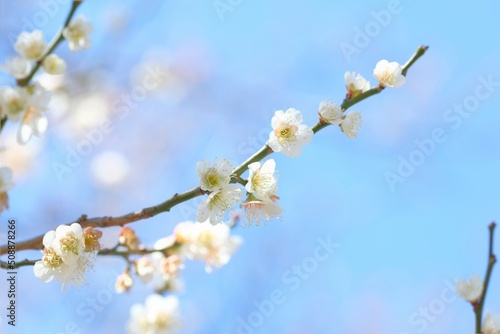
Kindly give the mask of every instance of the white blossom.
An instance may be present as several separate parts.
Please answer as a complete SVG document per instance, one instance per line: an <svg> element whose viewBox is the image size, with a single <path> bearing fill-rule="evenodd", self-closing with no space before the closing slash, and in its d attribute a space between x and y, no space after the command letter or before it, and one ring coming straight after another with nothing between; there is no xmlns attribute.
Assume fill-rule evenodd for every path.
<svg viewBox="0 0 500 334"><path fill-rule="evenodd" d="M199 204L197 216L197 222L203 222L207 221L213 225L221 223L226 211L241 200L242 195L242 191L239 185L233 184L228 184L220 189L209 194L207 199Z"/></svg>
<svg viewBox="0 0 500 334"><path fill-rule="evenodd" d="M478 275L473 275L467 280L456 280L456 293L466 300L470 302L475 302L482 296L483 290L483 281Z"/></svg>
<svg viewBox="0 0 500 334"><path fill-rule="evenodd" d="M296 157L300 154L302 149L301 146L308 144L312 141L313 133L312 129L302 123L302 114L297 109L290 108L285 112L281 110L276 111L272 119L272 123L273 131L271 131L267 145L275 152L281 152L290 157Z"/></svg>
<svg viewBox="0 0 500 334"><path fill-rule="evenodd" d="M179 302L176 296L170 296L164 297L157 294L149 296L146 300L144 305L140 304L135 304L131 307L130 314L130 319L127 324L127 331L131 334L167 334L178 328L180 324L179 310Z"/></svg>
<svg viewBox="0 0 500 334"><path fill-rule="evenodd" d="M171 290L173 286L177 285L176 281L178 274L184 267L180 257L176 255L172 255L165 257L162 252L152 252L151 254L141 257L136 263L136 272L142 282L150 285L154 289L158 291Z"/></svg>
<svg viewBox="0 0 500 334"><path fill-rule="evenodd" d="M3 113L7 116L10 121L14 122L18 122L22 118L27 107L28 101L29 96L25 88L19 87L15 87L5 86L0 88L0 106Z"/></svg>
<svg viewBox="0 0 500 334"><path fill-rule="evenodd" d="M67 67L65 60L54 54L51 54L44 58L42 65L46 72L50 74L55 74L53 75L62 74L66 69L66 65Z"/></svg>
<svg viewBox="0 0 500 334"><path fill-rule="evenodd" d="M0 70L1 70L11 75L17 79L22 79L26 77L30 72L32 68L31 62L21 57L16 56L8 59L5 65L0 65Z"/></svg>
<svg viewBox="0 0 500 334"><path fill-rule="evenodd" d="M370 82L368 81L358 73L354 72L346 72L344 77L345 79L346 87L348 91L348 98L352 98L357 96L365 92L370 89Z"/></svg>
<svg viewBox="0 0 500 334"><path fill-rule="evenodd" d="M209 191L215 191L220 189L226 185L229 184L232 171L234 169L230 162L226 159L216 159L213 165L208 161L204 160L197 164L197 172L199 177L202 190Z"/></svg>
<svg viewBox="0 0 500 334"><path fill-rule="evenodd" d="M495 315L491 315L491 314L487 312L483 320L482 326L482 330L484 334L500 334L500 314Z"/></svg>
<svg viewBox="0 0 500 334"><path fill-rule="evenodd" d="M63 37L68 40L69 47L71 51L79 51L83 49L90 48L91 42L88 36L92 31L92 26L82 15L71 22L63 31Z"/></svg>
<svg viewBox="0 0 500 334"><path fill-rule="evenodd" d="M44 282L51 282L54 278L58 281L62 283L62 289L65 289L66 283L75 286L79 286L85 283L85 275L88 268L92 266L88 258L84 256L76 257L70 262L65 262L62 257L61 253L55 250L54 247L58 242L56 236L55 231L50 231L44 235L43 241L44 249L42 252L43 254L42 260L35 263L34 268L34 275Z"/></svg>
<svg viewBox="0 0 500 334"><path fill-rule="evenodd" d="M381 84L385 87L397 88L402 86L405 82L405 78L402 74L402 68L400 64L396 62L388 62L386 59L378 61L374 70L374 74L375 78L379 80L380 84Z"/></svg>
<svg viewBox="0 0 500 334"><path fill-rule="evenodd" d="M100 231L91 231L87 229L83 232L79 223L74 223L71 226L63 225L58 226L55 231L51 230L44 235L43 242L44 247L42 260L36 262L34 266L34 275L44 282L49 282L54 279L62 283L63 291L67 283L74 286L80 286L86 282L85 277L87 270L93 266L92 261L95 257L98 247L95 246L95 242L99 242L94 238L99 238L101 234ZM92 244L88 251L86 251L86 246Z"/></svg>
<svg viewBox="0 0 500 334"><path fill-rule="evenodd" d="M214 226L207 224L191 223L194 232L190 241L183 245L184 253L188 258L203 261L205 262L205 268L207 272L211 272L213 268L219 268L228 263L232 255L242 242L240 237L230 235L230 228L225 224L219 224Z"/></svg>
<svg viewBox="0 0 500 334"><path fill-rule="evenodd" d="M14 45L14 49L25 59L35 61L42 57L45 51L47 46L44 40L43 32L39 30L36 30L30 33L26 32L21 32L18 37Z"/></svg>
<svg viewBox="0 0 500 334"><path fill-rule="evenodd" d="M275 168L276 164L274 159L269 159L263 163L257 162L252 163L248 166L249 172L248 182L245 186L246 191L249 193L253 193L255 197L262 200L266 200L275 194L277 186L277 179L275 175Z"/></svg>
<svg viewBox="0 0 500 334"><path fill-rule="evenodd" d="M356 111L351 111L345 115L345 120L341 123L340 127L347 137L352 138L356 138L361 128L362 122L362 118L360 113Z"/></svg>
<svg viewBox="0 0 500 334"><path fill-rule="evenodd" d="M254 198L250 195L248 199L241 205L244 210L245 215L247 219L248 225L252 225L254 223L258 226L263 221L268 221L274 217L280 217L282 210L281 206L276 202L277 198L276 196L265 200L261 200Z"/></svg>
<svg viewBox="0 0 500 334"><path fill-rule="evenodd" d="M75 262L80 255L84 252L85 248L85 240L83 236L83 231L80 224L74 223L69 226L67 225L60 225L56 228L55 233L55 239L53 243L52 247L62 258L64 262L69 263Z"/></svg>
<svg viewBox="0 0 500 334"><path fill-rule="evenodd" d="M47 110L48 104L51 98L51 94L39 85L37 84L31 87L31 93L28 100L26 112L23 115L17 136L17 141L24 146L31 138L33 136L39 137L44 134L47 128L48 124L47 118L44 112Z"/></svg>
<svg viewBox="0 0 500 334"><path fill-rule="evenodd" d="M322 120L328 123L338 125L342 123L343 119L343 112L342 108L338 105L331 101L322 101L319 106L318 114Z"/></svg>

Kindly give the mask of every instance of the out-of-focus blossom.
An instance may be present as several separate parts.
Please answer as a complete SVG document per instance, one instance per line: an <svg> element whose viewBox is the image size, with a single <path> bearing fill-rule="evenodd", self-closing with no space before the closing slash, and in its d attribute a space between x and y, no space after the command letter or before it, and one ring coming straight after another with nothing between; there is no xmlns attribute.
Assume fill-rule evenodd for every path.
<svg viewBox="0 0 500 334"><path fill-rule="evenodd" d="M482 327L482 331L486 334L500 334L500 314L495 315L491 315L491 314L487 312L483 320Z"/></svg>
<svg viewBox="0 0 500 334"><path fill-rule="evenodd" d="M25 88L19 87L15 87L5 86L0 88L0 106L3 113L7 116L9 120L13 122L17 122L22 119L27 107L28 101L29 96Z"/></svg>
<svg viewBox="0 0 500 334"><path fill-rule="evenodd" d="M118 238L120 244L125 246L131 249L137 249L139 246L140 242L138 237L133 229L127 226L125 226L120 230Z"/></svg>
<svg viewBox="0 0 500 334"><path fill-rule="evenodd" d="M79 17L73 20L63 31L63 37L68 40L69 47L71 51L79 51L87 48L91 46L91 42L88 36L92 31L92 25L83 16L79 16Z"/></svg>
<svg viewBox="0 0 500 334"><path fill-rule="evenodd" d="M135 304L131 307L130 314L130 319L127 324L127 330L129 334L168 334L179 328L180 324L179 307L179 302L176 296L170 296L164 297L157 294L148 296L144 304Z"/></svg>
<svg viewBox="0 0 500 334"><path fill-rule="evenodd" d="M28 60L35 61L42 57L47 47L47 46L44 40L43 32L39 30L36 30L32 32L21 32L18 37L14 45L14 49L24 58Z"/></svg>
<svg viewBox="0 0 500 334"><path fill-rule="evenodd" d="M128 270L118 276L115 282L115 291L119 294L125 292L129 292L131 288L133 285L133 280Z"/></svg>
<svg viewBox="0 0 500 334"><path fill-rule="evenodd" d="M482 295L484 285L482 280L478 275L473 275L467 280L456 280L456 293L466 300L472 303L477 301Z"/></svg>
<svg viewBox="0 0 500 334"><path fill-rule="evenodd" d="M1 70L11 75L17 79L22 79L26 77L30 72L32 68L31 62L21 57L16 56L6 60L6 64L0 64L0 70Z"/></svg>
<svg viewBox="0 0 500 334"><path fill-rule="evenodd" d="M51 54L44 58L42 65L44 69L47 73L57 75L57 74L61 74L65 71L67 66L65 60L54 54Z"/></svg>
<svg viewBox="0 0 500 334"><path fill-rule="evenodd" d="M13 175L12 170L8 167L0 167L0 213L9 208L7 191L11 189L14 185L13 180L12 182Z"/></svg>

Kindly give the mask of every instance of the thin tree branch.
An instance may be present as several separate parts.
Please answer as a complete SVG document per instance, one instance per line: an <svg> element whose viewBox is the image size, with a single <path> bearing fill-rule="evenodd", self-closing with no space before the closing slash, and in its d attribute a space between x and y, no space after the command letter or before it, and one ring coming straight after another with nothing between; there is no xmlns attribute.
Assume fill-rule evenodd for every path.
<svg viewBox="0 0 500 334"><path fill-rule="evenodd" d="M88 219L86 215L83 215L73 223L79 223L83 228L88 227L97 227L99 228L115 226L123 226L126 224L153 217L160 213L170 211L171 208L179 204L188 200L207 193L207 192L198 187L181 194L176 194L163 203L121 216L115 217L106 216ZM16 243L16 251L35 249L42 249L43 247L42 243L43 235L21 242ZM0 247L0 255L5 255L8 251L8 245L4 245Z"/></svg>
<svg viewBox="0 0 500 334"><path fill-rule="evenodd" d="M145 219L150 218L162 212L167 212L174 206L194 198L209 193L203 190L199 187L181 194L177 194L163 203L118 217L100 217L89 219L84 215L75 221L83 227L101 227L122 226L126 224ZM232 182L240 182L240 176L248 169L248 165L261 160L274 152L269 146L265 145L263 147L238 167L233 170L232 175ZM341 107L345 110L359 102L382 91L381 87L377 86L354 98L343 101ZM34 238L16 244L16 251L35 249L42 249L42 244L43 234ZM420 57L424 54L428 47L419 47L416 52L404 67L405 73L412 64ZM314 134L329 125L321 122L312 127ZM8 250L7 245L0 246L0 255L6 254Z"/></svg>
<svg viewBox="0 0 500 334"><path fill-rule="evenodd" d="M496 257L493 252L494 234L494 230L497 225L493 222L488 226L489 230L489 245L488 260L488 264L484 282L484 286L482 296L478 304L474 308L476 323L476 333L482 333L482 318L484 305L489 284L493 268L496 262Z"/></svg>

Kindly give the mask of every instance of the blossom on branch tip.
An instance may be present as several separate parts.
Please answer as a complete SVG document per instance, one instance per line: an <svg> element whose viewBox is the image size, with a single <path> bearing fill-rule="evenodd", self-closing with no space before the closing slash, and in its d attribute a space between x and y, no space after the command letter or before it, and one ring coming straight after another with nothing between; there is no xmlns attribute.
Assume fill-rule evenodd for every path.
<svg viewBox="0 0 500 334"><path fill-rule="evenodd" d="M402 75L402 68L400 64L396 62L390 62L390 63L386 60L380 60L376 65L374 70L374 74L375 78L379 81L381 85L385 87L398 88L402 86L405 82L405 76Z"/></svg>
<svg viewBox="0 0 500 334"><path fill-rule="evenodd" d="M491 315L491 314L487 312L483 320L482 326L482 330L484 334L500 334L500 314L495 315Z"/></svg>
<svg viewBox="0 0 500 334"><path fill-rule="evenodd" d="M343 111L340 106L331 101L322 101L319 106L318 113L321 120L327 123L338 125L343 122Z"/></svg>
<svg viewBox="0 0 500 334"><path fill-rule="evenodd" d="M177 297L173 296L164 297L158 294L154 294L147 297L144 305L140 304L134 304L130 310L130 319L127 324L127 332L130 334L165 334L170 333L180 327L179 304Z"/></svg>
<svg viewBox="0 0 500 334"><path fill-rule="evenodd" d="M246 191L253 194L257 198L261 200L267 200L276 193L277 183L277 178L275 175L275 170L276 164L274 159L269 159L262 164L259 162L255 162L248 165L249 173L248 181L245 187Z"/></svg>
<svg viewBox="0 0 500 334"><path fill-rule="evenodd" d="M47 46L44 40L43 32L39 30L35 30L32 32L21 32L18 37L14 45L14 49L24 58L28 60L35 61L42 57L47 47Z"/></svg>
<svg viewBox="0 0 500 334"><path fill-rule="evenodd" d="M55 75L64 73L66 69L66 64L65 60L54 54L51 54L44 58L42 65L44 69L47 73Z"/></svg>
<svg viewBox="0 0 500 334"><path fill-rule="evenodd" d="M467 280L456 280L456 293L466 300L472 303L477 302L481 298L483 291L484 284L482 279L478 275L473 275Z"/></svg>
<svg viewBox="0 0 500 334"><path fill-rule="evenodd" d="M87 48L91 46L91 42L88 36L92 31L92 26L82 15L71 22L63 31L63 37L68 40L69 47L71 51L79 51Z"/></svg>
<svg viewBox="0 0 500 334"><path fill-rule="evenodd" d="M213 165L207 160L202 161L197 163L197 173L200 180L201 189L207 191L214 191L219 190L230 182L230 176L234 168L231 164L227 159L216 159Z"/></svg>
<svg viewBox="0 0 500 334"><path fill-rule="evenodd" d="M345 135L350 138L356 138L361 128L362 124L362 118L360 113L356 111L351 111L344 116L344 119L340 126Z"/></svg>
<svg viewBox="0 0 500 334"><path fill-rule="evenodd" d="M208 221L210 224L215 225L221 223L226 211L241 200L242 196L242 191L239 185L235 184L227 184L219 190L210 193L205 201L201 202L198 208L197 217L197 222L204 222Z"/></svg>
<svg viewBox="0 0 500 334"><path fill-rule="evenodd" d="M301 112L293 108L290 108L285 112L281 110L276 111L272 119L272 123L273 131L271 131L267 145L275 152L281 152L290 157L296 157L300 154L302 149L301 146L308 144L312 141L313 133L312 129L302 123L302 116Z"/></svg>
<svg viewBox="0 0 500 334"><path fill-rule="evenodd" d="M8 59L5 65L0 64L0 70L1 70L11 75L17 79L22 79L26 77L30 72L32 68L31 62L26 60L25 58L20 57L16 56Z"/></svg>
<svg viewBox="0 0 500 334"><path fill-rule="evenodd" d="M353 98L365 92L370 89L370 82L368 81L358 73L354 72L346 72L344 76L347 90L348 91L347 96L348 99Z"/></svg>

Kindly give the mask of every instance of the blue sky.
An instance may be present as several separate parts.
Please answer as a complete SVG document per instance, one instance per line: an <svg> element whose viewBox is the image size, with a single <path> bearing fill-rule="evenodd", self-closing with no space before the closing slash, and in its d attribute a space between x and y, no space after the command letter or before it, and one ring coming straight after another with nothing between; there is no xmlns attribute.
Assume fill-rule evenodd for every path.
<svg viewBox="0 0 500 334"><path fill-rule="evenodd" d="M149 96L123 120L113 122L113 131L60 183L50 163L66 159L67 147L74 147L85 134L68 135L67 124L49 112L50 127L45 137L27 144L36 147L11 193L11 209L1 218L15 217L18 221L18 240L27 239L86 214L93 216L122 214L161 202L175 193L197 186L196 161L225 156L236 165L265 143L274 111L292 107L302 111L306 125L316 124L318 102L328 98L340 103L345 94L344 71L358 71L374 84L373 68L381 58L404 63L420 45L429 45L429 51L409 70L405 86L386 90L352 108L363 113L363 127L357 140L348 138L331 126L318 133L297 159L274 153L279 173L279 193L284 212L282 219L269 222L266 226L233 229L245 242L227 266L208 275L199 263L189 262L182 274L186 289L179 294L185 333L237 333L242 319L251 322L262 302L272 300L273 290L281 296L258 326L252 326L248 333L311 333L354 334L474 333L474 317L469 305L451 292L455 279L485 273L489 222L499 219L500 160L498 151L500 88L498 1L480 1L458 5L432 1L372 1L368 2L284 1L222 1L235 4L220 16L212 1L85 1L78 10L94 24L92 49L72 54L64 43L55 51L68 61L68 76L92 73L94 81L78 83L95 94L103 91L112 98L132 90L134 68L154 53L158 59L172 61L185 77L186 90ZM131 304L143 302L149 290L138 283L129 295L115 295L109 285L125 265L120 259L102 258L88 277L89 285L62 293L58 283L44 284L34 277L30 267L19 270L19 332L66 333L76 332L122 333ZM0 58L14 53L8 36L14 36L40 12L51 13L50 22L38 25L50 39L67 13L67 5L53 5L53 1L1 0ZM144 242L151 243L161 235L169 235L177 222L193 218L196 205L187 203L155 218L133 224ZM104 151L120 152L128 161L128 174L122 181L111 186L100 183L91 170L95 159ZM410 174L392 187L385 178L388 172L396 173L401 163L419 155L422 159ZM493 313L500 313L498 276L495 271L485 307ZM315 249L329 238L338 246L326 260L311 264ZM432 141L428 153L420 154L419 143ZM306 279L293 272L294 265L309 271ZM12 80L1 73L0 85L14 84ZM1 329L7 334L13 332L2 319ZM17 258L40 256L37 252L26 252ZM346 57L345 45L357 50ZM9 124L5 133L15 132L15 124ZM7 147L17 155L18 146ZM453 111L463 106L464 114Z"/></svg>

